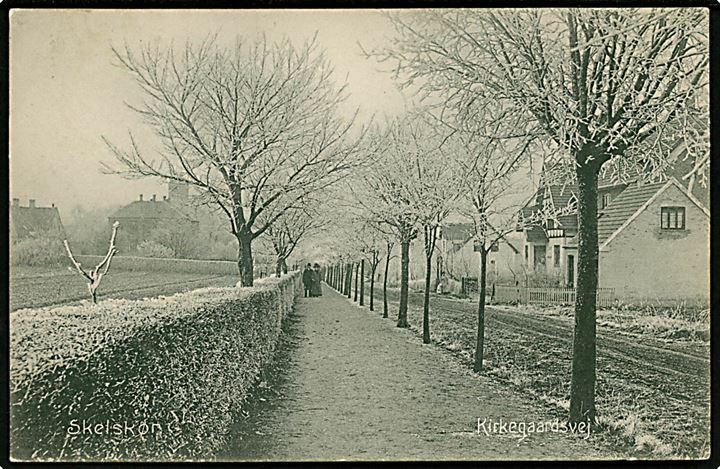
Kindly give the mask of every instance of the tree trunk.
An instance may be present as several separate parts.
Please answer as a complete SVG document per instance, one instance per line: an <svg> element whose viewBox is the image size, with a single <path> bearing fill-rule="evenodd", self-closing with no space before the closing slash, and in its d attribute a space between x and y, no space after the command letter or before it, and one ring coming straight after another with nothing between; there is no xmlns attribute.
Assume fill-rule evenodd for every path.
<svg viewBox="0 0 720 469"><path fill-rule="evenodd" d="M369 307L370 311L374 311L374 293L375 277L378 261L379 260L375 259L371 268L370 288L369 297Z"/></svg>
<svg viewBox="0 0 720 469"><path fill-rule="evenodd" d="M397 327L408 328L409 326L407 319L409 279L409 256L410 240L401 240L401 275L400 296L400 300Z"/></svg>
<svg viewBox="0 0 720 469"><path fill-rule="evenodd" d="M431 278L432 264L432 260L430 256L426 256L426 265L425 286L423 310L423 343L428 344L431 342L430 337L429 314L430 290Z"/></svg>
<svg viewBox="0 0 720 469"><path fill-rule="evenodd" d="M346 295L348 299L352 298L352 289L353 269L353 265L349 263L346 266L347 274L346 291Z"/></svg>
<svg viewBox="0 0 720 469"><path fill-rule="evenodd" d="M391 250L388 248L385 262L385 266L383 284L383 318L388 318L388 302L387 295L388 275L389 267L391 256Z"/></svg>
<svg viewBox="0 0 720 469"><path fill-rule="evenodd" d="M281 265L281 270L283 274L287 274L288 272L288 267L287 262L285 258L283 258Z"/></svg>
<svg viewBox="0 0 720 469"><path fill-rule="evenodd" d="M425 252L426 256L425 277L425 285L423 309L423 343L428 344L431 342L430 336L429 313L430 292L432 269L432 256L434 249L436 232L437 228L427 227L425 229Z"/></svg>
<svg viewBox="0 0 720 469"><path fill-rule="evenodd" d="M238 259L238 264L241 280L241 285L246 287L249 286L253 286L253 280L254 276L253 271L253 261L251 244L252 242L252 234L245 232L239 232L236 236L238 243L239 250Z"/></svg>
<svg viewBox="0 0 720 469"><path fill-rule="evenodd" d="M436 260L436 279L435 288L436 290L438 286L441 282L442 278L443 261L442 252L437 255Z"/></svg>
<svg viewBox="0 0 720 469"><path fill-rule="evenodd" d="M474 371L478 372L483 370L484 340L485 305L486 285L487 259L487 252L485 246L485 242L482 242L480 251L481 257L480 269L479 290L478 310L477 311L478 318L476 344L474 364Z"/></svg>
<svg viewBox="0 0 720 469"><path fill-rule="evenodd" d="M281 277L281 276L283 272L283 263L284 261L282 257L278 257L276 261L276 267L275 271L276 277Z"/></svg>
<svg viewBox="0 0 720 469"><path fill-rule="evenodd" d="M354 266L355 270L354 291L354 297L353 301L358 303L358 291L359 273L360 265L361 264L357 263Z"/></svg>
<svg viewBox="0 0 720 469"><path fill-rule="evenodd" d="M360 284L359 301L359 305L362 306L364 305L364 296L365 268L365 260L363 259L361 260L360 269Z"/></svg>
<svg viewBox="0 0 720 469"><path fill-rule="evenodd" d="M575 313L570 408L570 422L589 421L593 422L595 418L596 346L596 299L598 279L598 243L597 220L597 201L598 169L593 165L587 165L576 168L578 184L578 248Z"/></svg>

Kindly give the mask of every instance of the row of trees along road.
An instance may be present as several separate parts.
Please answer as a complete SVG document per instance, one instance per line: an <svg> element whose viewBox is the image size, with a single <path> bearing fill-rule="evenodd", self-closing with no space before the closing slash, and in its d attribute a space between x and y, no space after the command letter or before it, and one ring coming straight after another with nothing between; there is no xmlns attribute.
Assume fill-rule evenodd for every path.
<svg viewBox="0 0 720 469"><path fill-rule="evenodd" d="M430 343L429 316L429 296L432 261L439 227L456 202L459 195L459 179L462 173L456 165L457 159L446 155L440 136L427 120L425 113L418 112L409 114L388 123L383 130L376 129L371 138L381 144L374 145L376 157L371 164L364 165L349 182L358 210L365 214L366 220L375 222L374 228L383 233L386 246L393 237L400 246L401 277L400 282L400 303L397 327L408 327L407 317L410 246L422 230L426 259L425 294L423 328L423 338L426 343Z"/></svg>
<svg viewBox="0 0 720 469"><path fill-rule="evenodd" d="M287 40L271 44L265 39L224 48L213 38L182 50L144 46L137 52L115 49L116 59L136 80L146 99L134 107L164 144L158 162L145 155L131 135L129 150L106 142L121 165L108 169L131 177L152 176L189 183L226 215L238 245L238 262L243 285L252 285L252 241L270 229L280 270L296 243L279 220L291 225L312 209L302 201L353 174L348 191L360 216L353 224L378 233L362 238L373 246L358 245L337 254L351 276L353 262L369 256L371 266L385 252L386 274L393 242L400 245L401 282L398 327L407 327L408 268L411 242L422 234L427 262L422 338L429 342L429 285L431 261L440 225L451 210L460 210L473 220L481 255L481 290L488 250L511 226L501 201L513 187L512 176L533 153L562 175L562 182L576 185L579 228L570 412L570 421L595 420L596 298L598 279L597 188L600 171L617 178L633 173L652 178L662 175L669 163L667 156L680 140L685 142L684 158L692 158L690 180L707 183L708 67L707 11L696 9L547 10L430 10L390 14L396 33L389 47L367 53L372 58L391 65L399 82L417 93L423 108L368 133L355 127L355 118L340 117L346 88L333 85L331 68L312 40L298 50ZM481 293L478 308L478 328L475 369L482 369L485 297ZM542 177L552 184L550 172Z"/></svg>
<svg viewBox="0 0 720 469"><path fill-rule="evenodd" d="M504 202L516 188L512 183L512 176L522 167L532 169L530 158L538 133L527 126L522 117L502 110L498 112L473 106L472 112L454 113L442 106L427 106L391 122L385 130L373 133L373 138L382 143L377 145L376 160L365 166L348 182L352 196L349 203L357 221L351 230L358 235L351 245L362 245L364 251L373 253L372 259L377 262L379 252L386 246L386 276L393 242L397 241L401 248L400 308L398 314L398 327L408 327L407 316L408 272L410 245L421 233L425 257L425 281L423 309L423 342L430 343L430 300L432 260L441 226L451 212L462 213L473 222L474 236L481 255L481 269L475 371L481 371L483 364L485 295L487 255L494 244L515 228L518 205Z"/></svg>
<svg viewBox="0 0 720 469"><path fill-rule="evenodd" d="M579 222L578 257L570 407L570 421L594 420L596 368L596 295L598 280L597 193L601 169L616 177L629 173L653 177L661 175L669 164L667 156L679 140L686 142L685 158L693 158L692 178L707 182L708 76L708 11L700 9L582 9L542 10L438 10L391 14L396 33L392 46L368 54L391 64L399 81L420 91L419 96L428 101L444 101L444 107L460 113L486 101L528 122L528 127L542 131L546 144L557 149L553 163L563 163L577 188L577 210Z"/></svg>
<svg viewBox="0 0 720 469"><path fill-rule="evenodd" d="M172 46L142 45L135 51L128 46L113 51L119 66L128 71L137 83L144 99L129 106L142 117L162 143L162 150L156 159L148 156L131 134L128 148L124 149L106 139L107 145L120 164L105 169L129 177L152 177L184 182L197 188L206 203L215 207L227 217L228 225L238 244L238 262L242 285L253 285L252 242L290 211L303 210L303 200L344 178L361 161L364 130L355 127L355 113L349 117L340 110L346 98L345 86L335 86L333 79L333 69L312 39L297 50L288 39L273 43L264 37L248 44L238 38L232 46L222 46L214 36L197 45L189 44L178 50Z"/></svg>

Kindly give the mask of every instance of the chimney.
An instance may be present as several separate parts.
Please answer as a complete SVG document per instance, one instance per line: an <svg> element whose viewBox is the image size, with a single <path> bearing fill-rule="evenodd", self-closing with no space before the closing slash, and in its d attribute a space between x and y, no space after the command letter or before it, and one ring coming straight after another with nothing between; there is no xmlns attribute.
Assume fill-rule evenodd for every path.
<svg viewBox="0 0 720 469"><path fill-rule="evenodd" d="M139 201L143 201L143 194L140 194L139 197Z"/></svg>
<svg viewBox="0 0 720 469"><path fill-rule="evenodd" d="M29 199L29 207L31 208L35 208L36 204L36 200L34 199Z"/></svg>
<svg viewBox="0 0 720 469"><path fill-rule="evenodd" d="M152 197L152 201L156 201L156 194L153 194Z"/></svg>
<svg viewBox="0 0 720 469"><path fill-rule="evenodd" d="M20 204L20 199L18 198L13 198L12 201L12 205L16 207L18 207Z"/></svg>

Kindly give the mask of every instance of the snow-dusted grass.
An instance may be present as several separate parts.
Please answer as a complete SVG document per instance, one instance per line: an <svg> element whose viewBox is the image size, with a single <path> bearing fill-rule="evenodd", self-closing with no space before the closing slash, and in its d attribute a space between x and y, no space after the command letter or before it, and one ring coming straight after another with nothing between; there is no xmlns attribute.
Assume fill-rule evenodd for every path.
<svg viewBox="0 0 720 469"><path fill-rule="evenodd" d="M13 458L51 460L157 460L206 458L223 443L235 412L239 411L250 388L275 348L282 320L291 309L298 286L298 276L294 274L280 279L266 279L253 288L206 288L171 296L140 300L105 300L94 306L89 304L19 311L10 314L11 447ZM83 427L83 421L92 423L92 427Z"/></svg>
<svg viewBox="0 0 720 469"><path fill-rule="evenodd" d="M623 334L639 335L664 340L683 340L697 342L708 342L710 337L709 307L696 303L678 302L670 304L657 301L644 301L631 303L618 302L611 307L597 310L597 325L605 330L611 329ZM519 305L515 306L501 305L492 306L505 311L515 311L564 318L569 321L573 320L574 310L572 306L563 306Z"/></svg>

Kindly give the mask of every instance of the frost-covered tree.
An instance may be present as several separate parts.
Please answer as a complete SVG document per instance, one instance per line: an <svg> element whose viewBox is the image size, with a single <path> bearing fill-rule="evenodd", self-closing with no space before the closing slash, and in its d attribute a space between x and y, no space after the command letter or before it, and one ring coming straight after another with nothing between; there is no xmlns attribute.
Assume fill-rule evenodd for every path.
<svg viewBox="0 0 720 469"><path fill-rule="evenodd" d="M533 121L558 150L558 156L577 186L579 231L570 415L571 421L594 420L596 367L596 296L598 277L597 196L598 177L602 169L618 177L631 171L644 176L662 175L669 163L668 156L680 140L687 148L686 157L693 161L691 173L699 183L707 182L708 78L708 10L690 9L645 9L443 10L403 13L392 16L397 34L393 47L379 53L380 58L391 61L406 84L415 84L428 94L453 89L444 100L461 108L476 99L491 99Z"/></svg>
<svg viewBox="0 0 720 469"><path fill-rule="evenodd" d="M116 220L112 226L112 230L107 253L104 257L94 268L87 271L83 269L81 264L75 259L67 240L64 240L64 245L68 256L76 271L85 278L88 283L88 288L93 304L97 304L97 292L102 280L109 270L113 258L117 252L115 243L119 224Z"/></svg>
<svg viewBox="0 0 720 469"><path fill-rule="evenodd" d="M355 164L362 132L354 130L354 115L343 114L340 109L346 97L345 86L335 86L332 66L317 47L314 39L297 48L288 39L272 42L264 37L248 43L239 38L228 48L212 37L196 45L189 44L179 49L173 46L141 45L136 52L129 47L113 50L116 60L136 81L143 96L139 103L130 105L152 129L163 145L157 159L150 157L131 135L129 149L123 149L105 140L121 166L107 169L131 177L154 177L187 183L197 188L201 197L217 206L227 217L229 228L238 242L238 262L242 285L249 286L253 283L253 240L260 236L288 210L293 210L298 202L343 178Z"/></svg>
<svg viewBox="0 0 720 469"><path fill-rule="evenodd" d="M276 256L276 264L275 273L278 277L288 272L288 260L302 240L316 233L328 223L317 203L308 199L303 201L294 208L284 211L267 230L264 237L271 246Z"/></svg>
<svg viewBox="0 0 720 469"><path fill-rule="evenodd" d="M472 221L475 246L480 255L479 294L477 312L477 328L473 370L480 372L483 368L485 329L485 308L487 285L487 260L491 249L509 233L516 229L516 217L519 207L518 193L522 194L524 187L518 187L518 170L533 171L532 155L542 154L534 143L538 135L531 129L523 131L528 122L521 116L498 109L491 110L487 105L479 112L478 106L471 106L475 113L466 108L454 113L444 108L437 119L438 124L448 129L449 133L446 145L463 177L459 180L460 186L458 211Z"/></svg>
<svg viewBox="0 0 720 469"><path fill-rule="evenodd" d="M442 134L435 131L419 113L412 113L390 122L385 130L376 136L383 143L377 146L377 156L373 164L366 166L357 179L353 191L359 204L379 223L391 229L400 247L400 305L398 315L398 327L409 327L407 320L410 245L422 229L426 256L426 290L423 320L424 342L429 343L429 298L431 259L434 251L438 228L457 196L458 185L456 180L460 174L453 165L454 160L443 154L442 143Z"/></svg>

